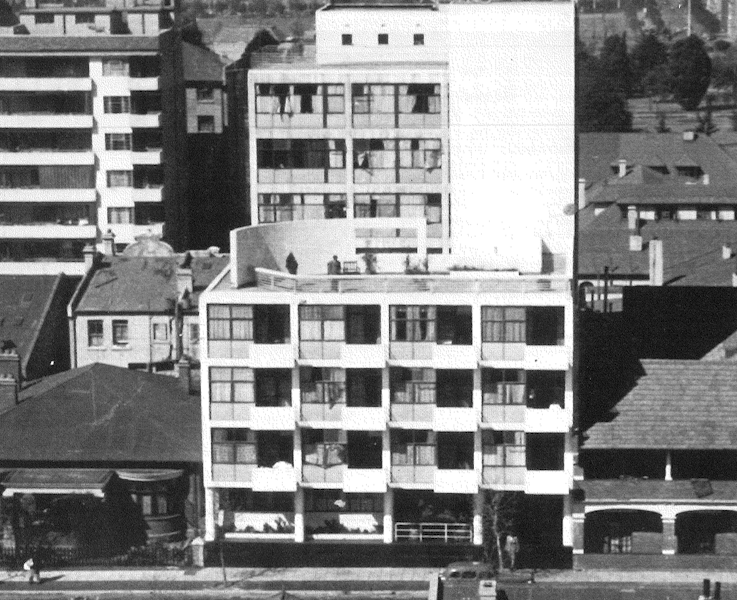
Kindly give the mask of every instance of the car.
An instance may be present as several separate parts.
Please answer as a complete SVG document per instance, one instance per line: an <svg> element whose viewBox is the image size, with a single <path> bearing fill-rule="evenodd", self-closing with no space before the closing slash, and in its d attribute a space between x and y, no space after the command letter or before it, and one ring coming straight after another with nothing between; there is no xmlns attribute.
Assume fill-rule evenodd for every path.
<svg viewBox="0 0 737 600"><path fill-rule="evenodd" d="M441 571L439 578L440 597L444 600L495 600L497 595L496 587L495 568L490 564L486 563L470 562L453 562Z"/></svg>

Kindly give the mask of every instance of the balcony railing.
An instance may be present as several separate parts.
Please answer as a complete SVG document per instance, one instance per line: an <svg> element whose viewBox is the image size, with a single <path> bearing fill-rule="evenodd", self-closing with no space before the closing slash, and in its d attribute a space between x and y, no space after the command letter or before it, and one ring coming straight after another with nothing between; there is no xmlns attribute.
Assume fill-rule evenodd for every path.
<svg viewBox="0 0 737 600"><path fill-rule="evenodd" d="M396 522L394 529L394 537L395 541L405 542L450 543L471 543L473 540L473 529L471 525L462 523L426 523Z"/></svg>
<svg viewBox="0 0 737 600"><path fill-rule="evenodd" d="M442 293L512 293L569 292L570 284L566 279L539 278L532 276L522 276L512 279L484 278L476 279L458 278L445 274L438 274L418 277L400 274L374 275L343 275L335 276L327 275L295 276L280 272L256 267L257 286L274 291L283 291L317 293L414 293L419 292Z"/></svg>

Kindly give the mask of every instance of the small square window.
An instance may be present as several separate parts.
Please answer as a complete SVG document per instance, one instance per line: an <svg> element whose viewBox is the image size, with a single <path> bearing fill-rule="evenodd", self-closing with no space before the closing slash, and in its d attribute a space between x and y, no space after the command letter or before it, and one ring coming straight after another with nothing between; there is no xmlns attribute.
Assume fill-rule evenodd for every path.
<svg viewBox="0 0 737 600"><path fill-rule="evenodd" d="M168 340L168 325L165 323L153 323L153 340L161 342Z"/></svg>
<svg viewBox="0 0 737 600"><path fill-rule="evenodd" d="M91 320L87 322L88 336L88 347L99 347L103 346L103 320Z"/></svg>
<svg viewBox="0 0 737 600"><path fill-rule="evenodd" d="M55 14L36 14L34 17L35 24L53 24L55 21Z"/></svg>
<svg viewBox="0 0 737 600"><path fill-rule="evenodd" d="M129 344L128 320L114 320L112 324L113 332L113 344L117 346L123 346Z"/></svg>
<svg viewBox="0 0 737 600"><path fill-rule="evenodd" d="M388 45L389 41L389 37L388 34L378 34L378 44L381 45Z"/></svg>
<svg viewBox="0 0 737 600"><path fill-rule="evenodd" d="M414 34L414 45L418 46L424 45L424 34Z"/></svg>
<svg viewBox="0 0 737 600"><path fill-rule="evenodd" d="M95 20L95 15L92 13L81 13L75 15L75 24L94 24Z"/></svg>
<svg viewBox="0 0 737 600"><path fill-rule="evenodd" d="M353 44L352 35L353 34L342 34L342 45L347 46L349 46Z"/></svg>
<svg viewBox="0 0 737 600"><path fill-rule="evenodd" d="M215 123L214 116L208 115L198 116L197 121L198 132L203 133L215 133Z"/></svg>

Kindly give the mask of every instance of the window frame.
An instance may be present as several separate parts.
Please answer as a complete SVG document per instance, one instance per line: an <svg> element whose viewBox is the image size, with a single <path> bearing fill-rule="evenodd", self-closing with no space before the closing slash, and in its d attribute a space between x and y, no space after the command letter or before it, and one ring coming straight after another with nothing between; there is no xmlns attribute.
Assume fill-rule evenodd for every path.
<svg viewBox="0 0 737 600"><path fill-rule="evenodd" d="M390 305L390 342L435 343L437 339L436 324L437 311L435 305ZM400 333L403 328L404 334L400 338Z"/></svg>
<svg viewBox="0 0 737 600"><path fill-rule="evenodd" d="M114 319L112 322L112 344L116 347L126 347L130 345L130 338L129 323L128 319Z"/></svg>
<svg viewBox="0 0 737 600"><path fill-rule="evenodd" d="M106 180L107 188L133 188L133 170L108 170L106 173ZM124 184L119 182L124 181Z"/></svg>
<svg viewBox="0 0 737 600"><path fill-rule="evenodd" d="M341 37L341 42L343 46L352 46L353 44L353 38L352 34L342 34Z"/></svg>
<svg viewBox="0 0 737 600"><path fill-rule="evenodd" d="M258 451L255 433L251 430L243 428L212 428L211 435L212 464L247 465L257 466L258 462ZM216 439L216 437L223 437L226 439ZM220 453L225 449L225 453ZM245 459L243 454L246 454Z"/></svg>
<svg viewBox="0 0 737 600"><path fill-rule="evenodd" d="M130 96L103 96L103 106L105 114L130 114L131 110Z"/></svg>
<svg viewBox="0 0 737 600"><path fill-rule="evenodd" d="M211 404L245 404L256 405L256 390L254 369L245 367L210 367L208 380L209 386L209 398ZM214 392L214 388L219 388L225 392Z"/></svg>
<svg viewBox="0 0 737 600"><path fill-rule="evenodd" d="M526 344L526 307L514 306L481 306L481 343L519 343Z"/></svg>
<svg viewBox="0 0 737 600"><path fill-rule="evenodd" d="M207 321L208 327L208 341L254 341L254 305L209 304L208 309ZM244 333L244 337L233 337L234 327L235 323L243 323L245 328ZM213 330L213 325L218 323L222 324L227 323L227 327L228 331L227 335L218 333ZM250 316L233 316L235 310L250 310ZM228 316L213 316L213 313L218 310L228 310Z"/></svg>
<svg viewBox="0 0 737 600"><path fill-rule="evenodd" d="M379 33L377 37L378 39L377 38L378 45L388 45L389 43L389 35L386 33Z"/></svg>
<svg viewBox="0 0 737 600"><path fill-rule="evenodd" d="M425 44L424 45L425 40L424 33L414 33L413 36L413 45L416 46L424 46Z"/></svg>
<svg viewBox="0 0 737 600"><path fill-rule="evenodd" d="M120 77L128 77L130 72L130 66L128 60L110 58L112 59L102 59L102 72L103 76Z"/></svg>
<svg viewBox="0 0 737 600"><path fill-rule="evenodd" d="M108 224L119 225L129 225L134 223L134 208L128 207L108 207L107 216ZM121 219L121 215L127 215L126 219Z"/></svg>
<svg viewBox="0 0 737 600"><path fill-rule="evenodd" d="M89 319L87 322L87 345L91 348L97 348L104 347L104 323L102 319ZM95 329L99 328L99 331L91 331Z"/></svg>
<svg viewBox="0 0 737 600"><path fill-rule="evenodd" d="M131 151L132 147L132 133L113 132L105 133L105 149L108 151Z"/></svg>

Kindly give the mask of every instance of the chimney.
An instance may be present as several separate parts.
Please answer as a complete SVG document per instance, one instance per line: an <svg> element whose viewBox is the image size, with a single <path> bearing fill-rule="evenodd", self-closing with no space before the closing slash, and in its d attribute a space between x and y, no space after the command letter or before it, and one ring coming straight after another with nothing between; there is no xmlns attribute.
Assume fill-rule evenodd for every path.
<svg viewBox="0 0 737 600"><path fill-rule="evenodd" d="M649 269L650 285L657 286L663 286L663 242L656 238L649 241Z"/></svg>
<svg viewBox="0 0 737 600"><path fill-rule="evenodd" d="M88 244L84 246L83 251L84 262L85 272L89 272L94 266L96 258L96 251L93 245Z"/></svg>
<svg viewBox="0 0 737 600"><path fill-rule="evenodd" d="M638 228L639 223L637 207L633 206L628 206L627 212L628 224L628 229L631 231L638 231L639 227Z"/></svg>
<svg viewBox="0 0 737 600"><path fill-rule="evenodd" d="M642 236L632 234L629 238L629 250L635 252L642 251L643 247L643 241Z"/></svg>
<svg viewBox="0 0 737 600"><path fill-rule="evenodd" d="M710 178L709 174L705 173L702 177L702 181L703 185L710 185Z"/></svg>
<svg viewBox="0 0 737 600"><path fill-rule="evenodd" d="M181 386L188 395L191 390L191 365L188 358L182 357L177 363L178 380Z"/></svg>
<svg viewBox="0 0 737 600"><path fill-rule="evenodd" d="M618 177L621 178L625 177L627 173L627 160L625 159L619 159L618 162Z"/></svg>
<svg viewBox="0 0 737 600"><path fill-rule="evenodd" d="M690 142L694 141L697 137L696 133L693 131L684 131L682 137L683 141L686 142Z"/></svg>
<svg viewBox="0 0 737 600"><path fill-rule="evenodd" d="M19 388L18 381L10 375L2 374L0 377L0 414L16 406L18 402L18 394Z"/></svg>
<svg viewBox="0 0 737 600"><path fill-rule="evenodd" d="M219 255L220 251L220 247L216 246L211 246L207 248L208 255L215 256Z"/></svg>
<svg viewBox="0 0 737 600"><path fill-rule="evenodd" d="M114 244L115 237L114 233L109 229L102 237L103 247L103 251L105 255L110 256L115 256L115 242Z"/></svg>
<svg viewBox="0 0 737 600"><path fill-rule="evenodd" d="M728 244L723 244L722 249L722 258L723 260L727 260L731 259L733 255L732 252L731 246Z"/></svg>
<svg viewBox="0 0 737 600"><path fill-rule="evenodd" d="M193 291L193 278L191 266L192 255L187 251L177 269L176 274L177 292L179 299L184 295Z"/></svg>
<svg viewBox="0 0 737 600"><path fill-rule="evenodd" d="M578 210L584 209L586 205L586 179L582 178L578 178Z"/></svg>
<svg viewBox="0 0 737 600"><path fill-rule="evenodd" d="M0 352L0 375L7 375L12 377L19 384L22 378L21 369L20 358L15 347L5 347Z"/></svg>

